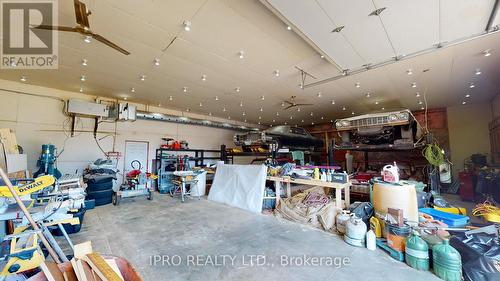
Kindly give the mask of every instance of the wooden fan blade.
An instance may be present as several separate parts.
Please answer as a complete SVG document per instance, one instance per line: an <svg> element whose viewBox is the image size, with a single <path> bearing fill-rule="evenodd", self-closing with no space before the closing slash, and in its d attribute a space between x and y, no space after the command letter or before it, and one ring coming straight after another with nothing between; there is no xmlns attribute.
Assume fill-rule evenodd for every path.
<svg viewBox="0 0 500 281"><path fill-rule="evenodd" d="M296 105L291 104L291 105L283 109L285 110L289 109L296 106Z"/></svg>
<svg viewBox="0 0 500 281"><path fill-rule="evenodd" d="M97 34L93 33L92 32L92 37L98 41L99 41L104 44L115 49L116 50L126 55L128 55L131 53L129 52L115 44L103 37Z"/></svg>
<svg viewBox="0 0 500 281"><path fill-rule="evenodd" d="M90 28L88 19L86 5L83 3L77 0L74 0L74 7L75 11L76 21L79 25L86 27L88 29Z"/></svg>
<svg viewBox="0 0 500 281"><path fill-rule="evenodd" d="M79 32L78 29L74 27L58 26L42 25L38 25L40 26L32 26L29 28L35 29L52 30L64 31L71 32Z"/></svg>
<svg viewBox="0 0 500 281"><path fill-rule="evenodd" d="M303 103L305 104L296 104L296 106L311 106L315 104L307 104Z"/></svg>

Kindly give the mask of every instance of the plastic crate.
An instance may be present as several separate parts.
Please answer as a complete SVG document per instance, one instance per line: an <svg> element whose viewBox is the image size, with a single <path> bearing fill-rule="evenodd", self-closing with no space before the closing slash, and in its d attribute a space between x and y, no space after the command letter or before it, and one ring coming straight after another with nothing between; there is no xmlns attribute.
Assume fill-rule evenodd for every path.
<svg viewBox="0 0 500 281"><path fill-rule="evenodd" d="M469 221L469 217L467 216L460 215L456 214L448 213L431 208L420 208L419 212L427 214L431 216L436 220L440 221L446 224L451 227L458 227L466 225Z"/></svg>

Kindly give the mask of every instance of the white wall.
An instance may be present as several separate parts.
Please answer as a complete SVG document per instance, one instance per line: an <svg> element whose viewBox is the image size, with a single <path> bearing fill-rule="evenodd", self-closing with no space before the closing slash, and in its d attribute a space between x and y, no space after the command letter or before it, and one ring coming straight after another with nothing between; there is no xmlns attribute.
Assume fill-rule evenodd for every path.
<svg viewBox="0 0 500 281"><path fill-rule="evenodd" d="M500 94L498 94L492 99L491 106L493 113L493 118L499 118L500 116Z"/></svg>
<svg viewBox="0 0 500 281"><path fill-rule="evenodd" d="M473 154L477 153L489 155L491 150L489 132L489 123L492 119L492 115L490 103L486 103L472 104L452 106L447 108L448 128L451 154L451 158L454 175L458 177L458 172L464 169L464 160Z"/></svg>
<svg viewBox="0 0 500 281"><path fill-rule="evenodd" d="M58 168L64 173L73 173L78 169L80 174L88 162L104 157L94 140L92 132L94 124L93 118L79 118L76 126L77 130L86 130L90 132L76 133L75 137L69 137L70 120L63 113L63 102L57 99L69 97L91 99L92 97L75 93L65 92L53 89L0 80L0 128L10 128L14 130L16 135L18 144L22 146L28 157L28 165L31 170L35 170L37 160L40 154L42 144L52 143L58 148L58 152L64 151L58 160ZM148 141L150 149L149 153L150 165L155 153L155 149L159 147L162 137L170 137L175 139L188 141L190 148L213 149L219 149L221 144L233 145L233 136L235 131L213 128L155 121L139 120L133 122L100 123L98 138L116 134L115 149L123 154L126 140ZM105 151L111 151L113 147L113 137L109 136L99 142ZM13 90L54 97L42 97L10 92ZM123 171L123 160L119 164L119 169Z"/></svg>

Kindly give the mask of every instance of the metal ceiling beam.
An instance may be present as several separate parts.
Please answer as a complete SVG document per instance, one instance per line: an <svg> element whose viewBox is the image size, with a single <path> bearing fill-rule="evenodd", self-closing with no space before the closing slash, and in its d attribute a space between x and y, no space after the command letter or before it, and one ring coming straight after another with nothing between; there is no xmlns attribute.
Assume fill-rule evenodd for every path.
<svg viewBox="0 0 500 281"><path fill-rule="evenodd" d="M492 30L486 31L470 36L452 41L438 44L429 48L418 51L412 53L391 58L387 60L365 66L357 69L351 70L344 70L342 74L324 79L320 81L315 82L304 85L304 89L320 85L341 79L348 76L354 75L373 69L381 67L412 58L422 55L434 52L440 49L449 47L457 45L492 34L499 32L498 28Z"/></svg>
<svg viewBox="0 0 500 281"><path fill-rule="evenodd" d="M498 13L498 11L500 4L499 5L500 0L495 0L492 11L488 20L488 22L485 31L489 31L493 29L493 22L495 19Z"/></svg>

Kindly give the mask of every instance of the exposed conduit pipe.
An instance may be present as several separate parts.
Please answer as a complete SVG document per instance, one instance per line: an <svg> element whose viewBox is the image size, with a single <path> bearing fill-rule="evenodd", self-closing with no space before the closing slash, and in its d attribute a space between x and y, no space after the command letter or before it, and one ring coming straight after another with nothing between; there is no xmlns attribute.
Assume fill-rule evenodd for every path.
<svg viewBox="0 0 500 281"><path fill-rule="evenodd" d="M303 87L304 89L316 86L338 80L351 75L355 75L369 70L381 67L405 60L436 51L440 49L450 47L476 39L492 34L499 32L499 28L494 28L493 30L481 32L481 33L449 42L445 43L440 43L432 47L405 55L398 56L375 64L371 64L361 68L350 71L345 69L342 74L304 85Z"/></svg>
<svg viewBox="0 0 500 281"><path fill-rule="evenodd" d="M500 4L499 6L499 0L495 0L492 11L488 20L488 22L485 31L490 31L493 29L498 29L498 26L493 27L493 22L495 19L497 15Z"/></svg>

